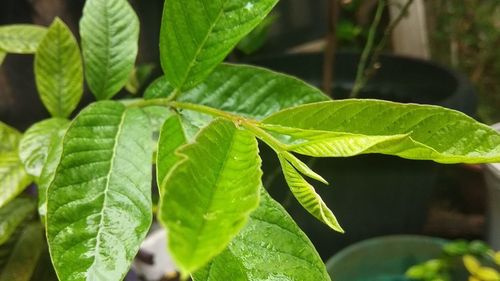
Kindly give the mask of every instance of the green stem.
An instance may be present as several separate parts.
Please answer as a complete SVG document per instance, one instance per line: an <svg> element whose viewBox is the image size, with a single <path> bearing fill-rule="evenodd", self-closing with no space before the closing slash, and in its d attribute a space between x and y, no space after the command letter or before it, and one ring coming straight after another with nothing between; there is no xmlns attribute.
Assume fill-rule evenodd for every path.
<svg viewBox="0 0 500 281"><path fill-rule="evenodd" d="M367 42L362 53L357 69L356 76L354 84L353 89L350 96L351 98L355 98L358 96L361 89L365 85L364 77L364 73L368 58L373 48L376 32L381 19L385 4L385 0L379 0L377 6L376 14L369 31Z"/></svg>

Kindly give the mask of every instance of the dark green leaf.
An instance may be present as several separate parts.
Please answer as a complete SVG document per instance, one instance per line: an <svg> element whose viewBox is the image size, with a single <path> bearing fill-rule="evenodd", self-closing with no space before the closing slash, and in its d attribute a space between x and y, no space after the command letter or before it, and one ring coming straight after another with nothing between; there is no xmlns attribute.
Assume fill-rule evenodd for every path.
<svg viewBox="0 0 500 281"><path fill-rule="evenodd" d="M184 159L176 164L163 183L159 218L168 229L169 247L175 261L183 273L190 273L205 265L215 256L222 252L231 240L246 224L249 214L257 207L261 182L260 159L258 155L257 141L252 134L247 131L236 128L233 123L218 119L200 132L194 142L177 151Z"/></svg>
<svg viewBox="0 0 500 281"><path fill-rule="evenodd" d="M275 15L270 15L264 19L261 23L238 43L237 48L247 55L251 55L257 51L265 44L268 34L271 25L275 22L278 17Z"/></svg>
<svg viewBox="0 0 500 281"><path fill-rule="evenodd" d="M0 281L29 281L31 278L42 252L44 243L43 228L39 223L34 223L27 226L23 231L12 252L8 261L0 274Z"/></svg>
<svg viewBox="0 0 500 281"><path fill-rule="evenodd" d="M8 25L0 26L0 49L5 52L9 53L26 54L30 54L35 53L40 42L44 36L47 31L46 28L41 26L28 24L14 24L12 25Z"/></svg>
<svg viewBox="0 0 500 281"><path fill-rule="evenodd" d="M61 280L122 280L151 224L151 158L150 141L151 133L149 120L141 110L136 108L126 109L122 103L107 101L93 104L83 110L73 122L64 137L61 160L47 192L47 236L54 266Z"/></svg>
<svg viewBox="0 0 500 281"><path fill-rule="evenodd" d="M168 97L173 93L175 89L172 86L168 81L165 76L161 76L155 80L149 85L144 94L144 98L146 99L150 99Z"/></svg>
<svg viewBox="0 0 500 281"><path fill-rule="evenodd" d="M268 280L293 281L305 280L324 281L330 280L322 260L309 240L283 208L263 191L259 208L250 215L249 221L243 230L231 242L225 251L218 256L208 265L193 275L194 281L224 280L239 281Z"/></svg>
<svg viewBox="0 0 500 281"><path fill-rule="evenodd" d="M305 105L279 112L265 119L264 123L308 130L316 130L350 134L363 135L367 137L405 135L407 136L398 141L383 142L358 153L380 153L394 155L409 159L432 160L442 163L453 163L462 162L467 163L500 162L500 134L489 127L480 123L465 115L456 111L434 106L410 104L400 104L386 101L349 99ZM354 153L342 154L335 154L333 150L328 156L350 156Z"/></svg>
<svg viewBox="0 0 500 281"><path fill-rule="evenodd" d="M36 84L42 101L45 106L52 116L65 118L69 116L78 104L83 93L83 68L79 49L76 41L68 27L57 17L50 27L47 33L37 49L35 57L35 72Z"/></svg>
<svg viewBox="0 0 500 281"><path fill-rule="evenodd" d="M31 177L25 172L24 167L19 158L17 151L13 152L8 152L0 154L0 208L2 207L20 194L32 181Z"/></svg>
<svg viewBox="0 0 500 281"><path fill-rule="evenodd" d="M179 90L187 90L202 82L210 73L228 54L239 41L264 19L278 1L274 0L222 0L218 1L196 0L191 1L177 0L165 1L160 38L160 49L162 66L168 80Z"/></svg>
<svg viewBox="0 0 500 281"><path fill-rule="evenodd" d="M0 209L0 245L4 244L10 237L16 229L29 215L33 214L36 208L36 204L32 200L25 198L19 198L15 199Z"/></svg>
<svg viewBox="0 0 500 281"><path fill-rule="evenodd" d="M69 124L69 120L57 118L52 118L37 123L30 127L23 136L19 144L19 154L21 161L24 165L26 172L36 178L40 176L44 164L53 138L64 133Z"/></svg>
<svg viewBox="0 0 500 281"><path fill-rule="evenodd" d="M87 0L83 12L83 16L80 23L80 30L82 41L82 47L85 66L85 74L89 87L98 100L100 100L112 98L126 84L130 74L132 72L138 51L139 21L133 9L130 5L127 0Z"/></svg>

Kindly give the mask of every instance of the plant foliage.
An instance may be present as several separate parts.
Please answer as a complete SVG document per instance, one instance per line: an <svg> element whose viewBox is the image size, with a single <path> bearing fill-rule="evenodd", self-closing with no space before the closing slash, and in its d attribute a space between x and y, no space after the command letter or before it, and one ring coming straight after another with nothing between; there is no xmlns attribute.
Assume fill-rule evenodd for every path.
<svg viewBox="0 0 500 281"><path fill-rule="evenodd" d="M368 153L380 153L418 160L431 160L443 163L476 163L500 161L500 134L459 112L438 107L367 100L331 101L317 89L295 78L253 66L221 64L230 51L268 15L278 0L170 0L165 2L160 38L161 62L164 74L147 88L142 99L110 101L125 86L135 94L140 89L138 77L131 85L137 55L139 20L127 0L88 0L85 4L80 29L83 66L78 44L64 23L58 18L47 28L29 25L0 26L0 58L7 53L34 53L36 81L42 102L53 117L36 123L23 134L0 121L0 265L3 269L0 280L29 280L47 263L42 228L46 234L52 264L60 281L118 281L123 279L151 225L154 209L161 224L168 229L168 248L184 277L190 275L197 281L219 280L330 280L321 259L311 243L283 208L268 195L263 184L258 142L265 144L275 152L292 193L308 212L334 230L343 232L340 223L308 180L327 182L299 159L298 154L315 157L345 157ZM80 111L74 119L68 119L80 101L83 89L83 77L97 100ZM39 224L35 211L35 201L19 196L33 181L37 187ZM151 162L156 164L156 183L159 188L159 208L153 208Z"/></svg>

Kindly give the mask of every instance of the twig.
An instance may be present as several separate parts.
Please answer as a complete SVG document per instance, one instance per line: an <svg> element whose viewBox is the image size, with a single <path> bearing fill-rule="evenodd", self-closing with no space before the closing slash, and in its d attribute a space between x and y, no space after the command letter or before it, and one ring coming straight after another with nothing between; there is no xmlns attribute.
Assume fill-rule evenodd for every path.
<svg viewBox="0 0 500 281"><path fill-rule="evenodd" d="M369 47L370 42L368 42L364 49L360 64L358 66L355 83L353 89L351 93L351 98L355 98L359 95L359 91L364 87L366 83L375 73L378 68L378 59L382 52L388 40L392 33L395 28L399 23L407 14L409 8L413 2L413 0L408 0L402 8L401 11L396 18L389 25L385 30L382 38L375 48L371 57L368 68L366 68L366 61L370 54L373 42ZM385 0L379 0L379 5L377 8L377 13L379 12L380 4ZM372 27L376 20L375 17Z"/></svg>
<svg viewBox="0 0 500 281"><path fill-rule="evenodd" d="M328 30L326 38L326 44L324 52L323 77L323 87L324 91L328 96L333 97L332 92L333 83L332 83L335 73L334 69L335 61L335 56L337 44L336 39L336 32L338 20L339 9L339 5L338 0L329 0L328 19Z"/></svg>
<svg viewBox="0 0 500 281"><path fill-rule="evenodd" d="M367 42L363 50L357 69L356 76L353 88L350 97L355 99L358 95L360 90L364 85L364 72L367 61L370 54L372 50L375 39L375 35L379 24L380 23L385 4L385 0L379 0L377 6L375 17L370 27Z"/></svg>

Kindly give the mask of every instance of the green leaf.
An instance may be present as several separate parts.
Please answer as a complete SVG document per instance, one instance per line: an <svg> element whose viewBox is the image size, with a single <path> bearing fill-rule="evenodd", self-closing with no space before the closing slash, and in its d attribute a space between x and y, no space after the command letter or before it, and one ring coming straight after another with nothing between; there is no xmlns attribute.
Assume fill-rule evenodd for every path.
<svg viewBox="0 0 500 281"><path fill-rule="evenodd" d="M0 245L4 244L11 236L19 225L31 214L34 213L36 206L32 200L25 198L19 198L12 201L0 209Z"/></svg>
<svg viewBox="0 0 500 281"><path fill-rule="evenodd" d="M192 88L204 80L210 73L229 53L236 44L262 21L278 1L274 0L220 0L216 1L198 0L188 1L178 0L165 1L160 38L160 50L162 67L167 78L176 88L182 91Z"/></svg>
<svg viewBox="0 0 500 281"><path fill-rule="evenodd" d="M15 129L4 123L0 121L0 155L3 153L17 151L18 145L21 138L21 133Z"/></svg>
<svg viewBox="0 0 500 281"><path fill-rule="evenodd" d="M14 24L12 25L8 25L0 26L0 49L8 53L25 54L30 54L35 53L39 44L47 31L46 28L41 26L28 24Z"/></svg>
<svg viewBox="0 0 500 281"><path fill-rule="evenodd" d="M57 118L52 118L36 123L27 130L23 136L19 144L19 153L20 159L24 166L27 173L37 178L40 176L44 164L50 147L51 142L54 137L63 133L69 125L69 120Z"/></svg>
<svg viewBox="0 0 500 281"><path fill-rule="evenodd" d="M34 68L37 88L43 103L52 116L65 118L69 116L78 104L83 93L83 68L78 44L67 26L57 17L50 27L47 33L41 42L36 52Z"/></svg>
<svg viewBox="0 0 500 281"><path fill-rule="evenodd" d="M237 48L245 54L250 55L258 51L266 42L269 30L273 23L277 20L278 16L276 15L269 15L255 28L246 36L238 43Z"/></svg>
<svg viewBox="0 0 500 281"><path fill-rule="evenodd" d="M175 89L172 86L168 81L165 76L161 76L152 82L145 91L144 96L145 99L152 99L157 98L168 97L173 93Z"/></svg>
<svg viewBox="0 0 500 281"><path fill-rule="evenodd" d="M407 134L382 136L372 136L356 134L314 130L309 130L286 127L276 125L262 124L261 127L272 132L284 145L286 150L296 152L300 154L316 157L343 157L352 156L364 153L370 153L373 151L377 152L381 146L387 146L398 143L405 140L408 136Z"/></svg>
<svg viewBox="0 0 500 281"><path fill-rule="evenodd" d="M299 173L296 166L295 168L285 157L287 156L278 155L286 181L295 197L304 208L315 217L327 225L334 230L340 232L344 232L333 213L324 202L320 196L316 192L313 186L306 181Z"/></svg>
<svg viewBox="0 0 500 281"><path fill-rule="evenodd" d="M165 186L163 185L164 180L175 165L183 158L175 153L177 149L188 142L186 134L184 130L180 116L176 114L168 118L162 126L158 143L156 166L157 170L157 182L159 187Z"/></svg>
<svg viewBox="0 0 500 281"><path fill-rule="evenodd" d="M135 95L142 89L146 81L149 77L154 69L154 65L152 64L143 64L134 68L132 72L131 72L128 80L125 86L125 89L132 94Z"/></svg>
<svg viewBox="0 0 500 281"><path fill-rule="evenodd" d="M260 206L250 216L249 221L243 230L232 240L227 249L214 259L206 266L193 275L194 281L225 280L239 281L268 280L293 281L300 280L330 281L330 278L320 257L310 241L281 206L264 191L261 194Z"/></svg>
<svg viewBox="0 0 500 281"><path fill-rule="evenodd" d="M29 175L25 172L24 167L19 158L17 151L13 152L9 152L0 154L0 208L2 207L20 194L32 181Z"/></svg>
<svg viewBox="0 0 500 281"><path fill-rule="evenodd" d="M134 66L138 50L139 26L139 21L133 9L130 5L127 0L87 0L84 7L83 16L80 22L80 30L82 41L82 47L85 66L85 73L88 85L96 98L100 100L109 99L119 92L122 87L126 84Z"/></svg>
<svg viewBox="0 0 500 281"><path fill-rule="evenodd" d="M5 51L1 50L0 51L0 66L1 66L7 54Z"/></svg>
<svg viewBox="0 0 500 281"><path fill-rule="evenodd" d="M45 219L47 211L47 191L55 176L56 170L61 158L61 156L63 149L63 137L67 130L62 130L57 134L53 135L49 145L49 148L47 152L47 156L41 172L40 176L37 181L38 193L38 212L42 221L45 225Z"/></svg>
<svg viewBox="0 0 500 281"><path fill-rule="evenodd" d="M93 104L82 111L70 126L64 137L61 160L47 192L47 235L54 266L61 280L122 280L150 226L152 218L151 209L151 160L150 139L151 133L149 121L141 109L136 108L128 109L119 102L105 101Z"/></svg>
<svg viewBox="0 0 500 281"><path fill-rule="evenodd" d="M396 155L404 158L422 160L432 160L442 163L469 163L500 162L500 134L488 127L457 111L429 105L401 104L392 102L372 100L360 100L350 99L305 105L279 112L265 119L264 123L308 130L316 130L350 134L363 135L367 137L404 135L408 135L398 141L383 142L358 153L378 153ZM347 156L355 154L335 155L332 151L329 156Z"/></svg>
<svg viewBox="0 0 500 281"><path fill-rule="evenodd" d="M27 226L23 231L13 250L7 263L0 274L0 281L29 281L31 278L43 250L44 241L43 228L39 223L34 223Z"/></svg>
<svg viewBox="0 0 500 281"><path fill-rule="evenodd" d="M257 119L261 119L270 114L286 108L303 104L329 100L328 97L324 95L321 91L296 78L253 66L241 65L221 64L215 70L203 83L179 96L178 101L200 104L252 118ZM161 91L162 94L156 95L151 95L152 98L167 97L172 92L168 91Z"/></svg>
<svg viewBox="0 0 500 281"><path fill-rule="evenodd" d="M256 139L248 131L239 129L231 122L217 119L199 133L194 143L185 146L176 152L185 159L176 164L165 180L161 189L164 193L161 199L159 219L168 228L169 248L176 263L184 274L193 272L206 264L215 256L222 252L231 240L245 225L249 215L258 205L261 178L260 161Z"/></svg>

